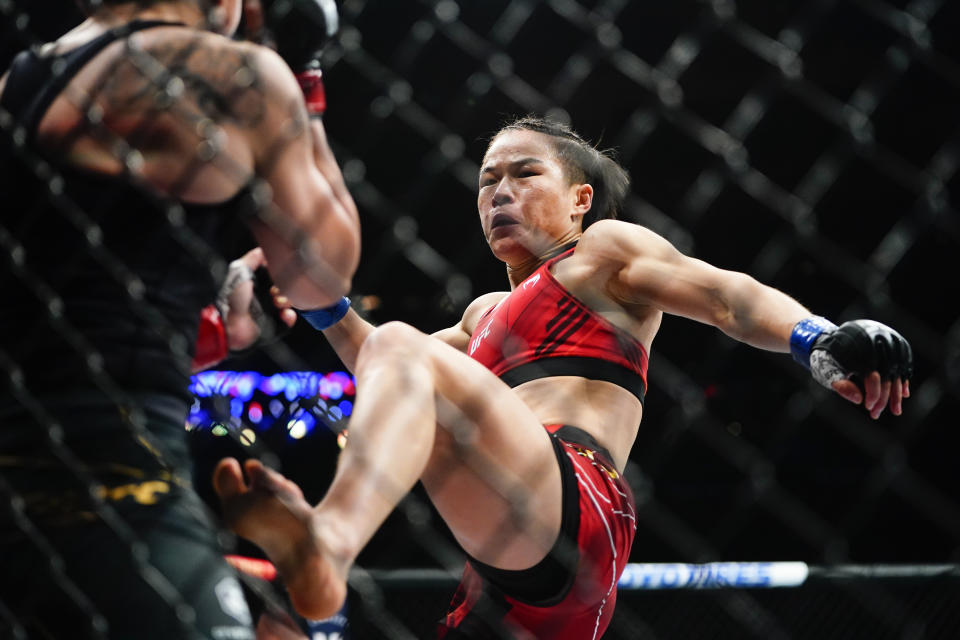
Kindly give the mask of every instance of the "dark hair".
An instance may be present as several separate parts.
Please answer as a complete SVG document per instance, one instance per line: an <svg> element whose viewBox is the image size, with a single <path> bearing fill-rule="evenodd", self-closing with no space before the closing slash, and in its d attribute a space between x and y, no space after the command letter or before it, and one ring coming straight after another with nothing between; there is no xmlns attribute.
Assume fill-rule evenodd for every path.
<svg viewBox="0 0 960 640"><path fill-rule="evenodd" d="M592 207L584 216L582 226L583 230L599 219L616 219L623 208L631 180L625 169L614 159L612 150L599 150L566 125L549 119L529 115L508 122L491 138L490 142L506 131L527 130L538 132L549 136L558 159L570 184L583 183L590 184L594 190Z"/></svg>

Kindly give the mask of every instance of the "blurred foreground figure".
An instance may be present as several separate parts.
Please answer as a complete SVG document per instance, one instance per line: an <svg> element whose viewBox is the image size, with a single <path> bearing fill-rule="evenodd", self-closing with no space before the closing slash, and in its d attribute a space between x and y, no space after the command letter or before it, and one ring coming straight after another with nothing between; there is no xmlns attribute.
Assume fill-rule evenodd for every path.
<svg viewBox="0 0 960 640"><path fill-rule="evenodd" d="M20 54L0 80L0 246L6 258L0 271L0 496L0 556L0 625L16 637L205 638L253 638L254 626L236 578L191 486L184 423L191 400L187 388L202 309L216 298L229 262L257 243L263 250L244 255L251 269L265 262L275 284L298 308L315 309L335 303L348 289L359 258L358 218L318 121L310 119L300 85L284 59L263 46L230 39L241 19L241 0L118 1L102 0L84 7L89 18L54 42Z"/></svg>

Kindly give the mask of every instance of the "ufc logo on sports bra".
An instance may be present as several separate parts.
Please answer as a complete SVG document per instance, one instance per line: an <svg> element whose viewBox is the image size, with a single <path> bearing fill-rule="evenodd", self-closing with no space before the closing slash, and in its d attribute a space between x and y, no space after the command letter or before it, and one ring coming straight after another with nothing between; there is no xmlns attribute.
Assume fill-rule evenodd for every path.
<svg viewBox="0 0 960 640"><path fill-rule="evenodd" d="M539 280L541 276L539 272L524 282L523 286L525 289L536 284Z"/></svg>
<svg viewBox="0 0 960 640"><path fill-rule="evenodd" d="M479 346L482 340L489 336L490 332L489 324L480 332L480 334L474 337L470 342L468 355L472 356L476 350Z"/></svg>

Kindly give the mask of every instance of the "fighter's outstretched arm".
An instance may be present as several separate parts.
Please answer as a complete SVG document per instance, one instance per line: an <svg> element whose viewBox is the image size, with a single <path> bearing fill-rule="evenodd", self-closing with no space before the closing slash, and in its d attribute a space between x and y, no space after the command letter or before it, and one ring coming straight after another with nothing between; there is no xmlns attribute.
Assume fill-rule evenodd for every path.
<svg viewBox="0 0 960 640"><path fill-rule="evenodd" d="M316 311L301 312L303 319L322 332L346 367L352 372L355 368L357 356L363 343L375 327L349 306L349 300L345 298L337 305ZM482 295L467 306L460 322L453 326L433 333L433 337L461 351L466 353L473 326L478 316L506 294L500 292Z"/></svg>
<svg viewBox="0 0 960 640"><path fill-rule="evenodd" d="M893 329L871 320L855 320L838 327L825 319L814 315L804 306L783 292L759 282L747 274L720 269L700 260L686 256L658 234L639 226L617 221L602 221L593 225L584 233L577 250L582 258L596 261L595 269L603 277L608 295L632 309L653 309L693 319L716 327L735 339L759 348L793 354L795 359L809 369L816 380L854 403L863 403L874 419L887 407L898 416L902 410L902 398L909 396L908 381L912 372L912 354L909 343Z"/></svg>
<svg viewBox="0 0 960 640"><path fill-rule="evenodd" d="M363 318L353 308L346 308L343 316L325 329L320 325L312 321L306 316L303 317L316 328L321 329L325 337L333 348L344 365L351 372L355 372L357 359L361 347L368 335L374 331L375 326Z"/></svg>

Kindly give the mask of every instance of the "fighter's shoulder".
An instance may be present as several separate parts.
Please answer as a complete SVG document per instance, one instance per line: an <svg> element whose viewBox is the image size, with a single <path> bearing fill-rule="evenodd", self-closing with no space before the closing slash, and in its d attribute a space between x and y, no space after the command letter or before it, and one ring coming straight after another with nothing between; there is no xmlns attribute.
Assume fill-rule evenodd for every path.
<svg viewBox="0 0 960 640"><path fill-rule="evenodd" d="M503 291L485 293L472 301L465 309L461 323L464 328L470 328L474 327L485 312L497 304L503 299L509 295L509 292Z"/></svg>
<svg viewBox="0 0 960 640"><path fill-rule="evenodd" d="M235 51L253 61L271 73L270 78L281 78L295 81L293 73L287 64L274 49L253 42L233 40L216 34L211 34L222 39L224 47L232 47Z"/></svg>
<svg viewBox="0 0 960 640"><path fill-rule="evenodd" d="M601 220L594 223L583 232L575 252L578 259L606 262L625 262L641 256L660 253L671 246L667 240L653 231L640 225L620 220Z"/></svg>
<svg viewBox="0 0 960 640"><path fill-rule="evenodd" d="M434 337L461 351L466 352L469 342L476 326L485 311L496 304L499 300L510 294L507 292L496 292L482 295L469 304L464 312L460 322L453 326L434 333Z"/></svg>
<svg viewBox="0 0 960 640"><path fill-rule="evenodd" d="M169 65L184 64L193 72L210 80L228 80L237 86L264 84L273 85L279 82L296 88L296 82L290 69L275 51L267 47L249 41L237 40L209 31L183 27L170 27L168 32L153 34L148 30L131 36L144 38L143 47L156 55L159 62Z"/></svg>

